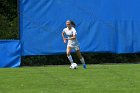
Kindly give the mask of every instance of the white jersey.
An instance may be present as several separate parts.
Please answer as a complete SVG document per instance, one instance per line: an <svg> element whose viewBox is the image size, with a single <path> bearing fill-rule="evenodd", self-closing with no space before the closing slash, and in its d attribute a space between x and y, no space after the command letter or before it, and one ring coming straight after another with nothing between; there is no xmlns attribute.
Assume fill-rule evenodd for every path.
<svg viewBox="0 0 140 93"><path fill-rule="evenodd" d="M77 34L77 33L74 27L72 27L69 31L68 27L66 28L64 28L63 31L68 38L71 38L72 36ZM77 39L76 38L72 40L68 40L68 42L67 46L72 47L79 47L79 45Z"/></svg>

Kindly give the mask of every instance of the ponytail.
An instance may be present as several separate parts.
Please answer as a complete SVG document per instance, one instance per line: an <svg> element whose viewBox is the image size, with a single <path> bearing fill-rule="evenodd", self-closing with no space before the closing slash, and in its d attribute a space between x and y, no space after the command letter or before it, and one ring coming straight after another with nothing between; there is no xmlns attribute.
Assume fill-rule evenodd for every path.
<svg viewBox="0 0 140 93"><path fill-rule="evenodd" d="M70 20L71 24L75 29L76 25L74 21Z"/></svg>

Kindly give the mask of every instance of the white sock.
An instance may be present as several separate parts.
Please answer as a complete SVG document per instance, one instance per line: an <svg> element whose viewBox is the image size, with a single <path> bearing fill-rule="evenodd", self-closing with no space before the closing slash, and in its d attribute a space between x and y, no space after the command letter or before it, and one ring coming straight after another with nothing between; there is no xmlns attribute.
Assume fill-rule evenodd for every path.
<svg viewBox="0 0 140 93"><path fill-rule="evenodd" d="M80 59L80 60L82 64L85 64L85 61L83 57Z"/></svg>
<svg viewBox="0 0 140 93"><path fill-rule="evenodd" d="M71 64L72 62L73 64L73 60L71 55L69 55L68 58Z"/></svg>

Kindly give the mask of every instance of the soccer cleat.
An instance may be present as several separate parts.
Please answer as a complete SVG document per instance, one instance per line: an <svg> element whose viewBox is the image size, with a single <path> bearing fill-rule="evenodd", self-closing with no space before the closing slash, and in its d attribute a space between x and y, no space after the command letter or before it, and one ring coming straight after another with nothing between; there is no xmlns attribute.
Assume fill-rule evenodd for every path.
<svg viewBox="0 0 140 93"><path fill-rule="evenodd" d="M83 68L86 69L87 68L85 63L84 65L83 63Z"/></svg>

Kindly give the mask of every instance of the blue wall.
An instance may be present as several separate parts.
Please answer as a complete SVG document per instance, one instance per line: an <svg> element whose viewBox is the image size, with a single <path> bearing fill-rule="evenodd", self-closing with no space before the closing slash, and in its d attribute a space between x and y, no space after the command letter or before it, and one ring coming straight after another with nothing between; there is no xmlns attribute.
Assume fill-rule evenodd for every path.
<svg viewBox="0 0 140 93"><path fill-rule="evenodd" d="M16 67L20 66L21 50L20 51L21 47L20 42L19 40L0 40L0 67Z"/></svg>
<svg viewBox="0 0 140 93"><path fill-rule="evenodd" d="M63 29L65 26L65 21L68 19L74 20L77 25L76 27L77 31L77 37L80 44L81 50L83 52L102 52L125 53L133 53L140 52L140 11L139 13L140 7L140 0L20 0L20 28L22 48L22 55L42 55L57 54L64 53L66 49L66 45L62 43L64 42L63 41L61 37L61 33Z"/></svg>

